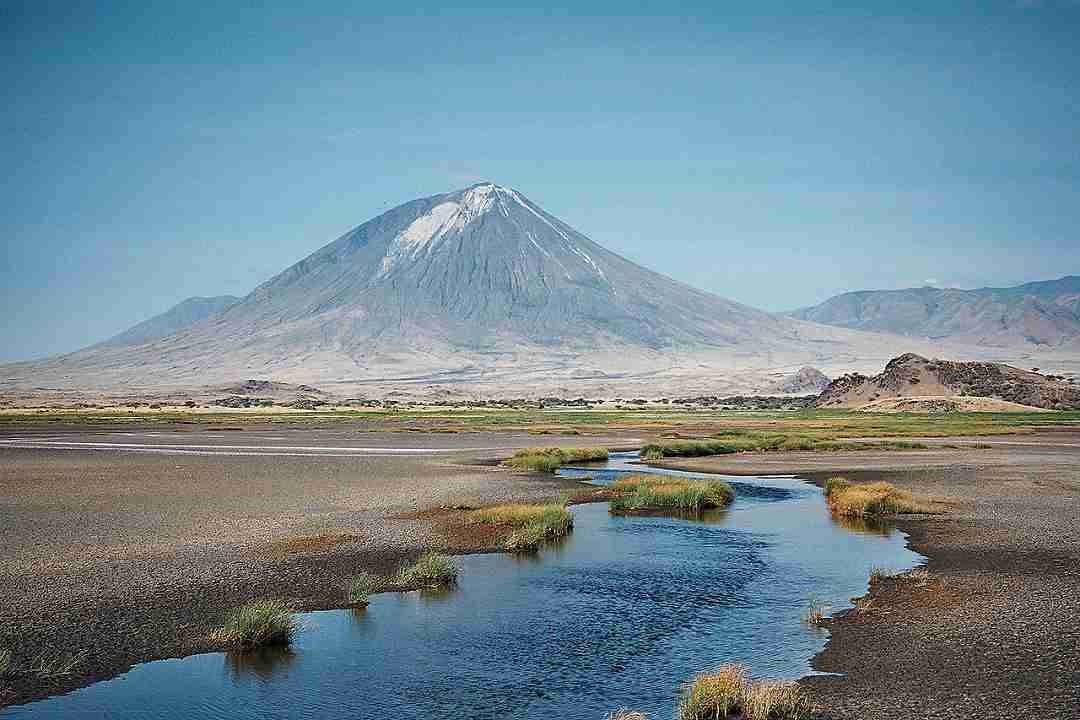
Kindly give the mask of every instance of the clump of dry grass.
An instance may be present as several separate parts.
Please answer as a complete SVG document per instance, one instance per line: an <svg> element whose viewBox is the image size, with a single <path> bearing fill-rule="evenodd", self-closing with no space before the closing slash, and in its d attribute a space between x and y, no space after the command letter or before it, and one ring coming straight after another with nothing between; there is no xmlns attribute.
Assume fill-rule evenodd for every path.
<svg viewBox="0 0 1080 720"><path fill-rule="evenodd" d="M275 645L289 645L300 626L291 610L285 602L277 600L262 600L240 607L230 615L225 625L213 633L213 639L224 644L247 649Z"/></svg>
<svg viewBox="0 0 1080 720"><path fill-rule="evenodd" d="M801 720L809 715L812 710L812 704L804 690L797 683L776 681L748 681L745 668L740 665L725 665L712 672L699 674L689 683L683 686L678 711L678 720L720 720L739 713L747 720Z"/></svg>
<svg viewBox="0 0 1080 720"><path fill-rule="evenodd" d="M456 583L459 569L452 558L434 553L429 552L422 554L414 564L402 566L392 581L393 585L403 588L408 587L429 588L450 586Z"/></svg>
<svg viewBox="0 0 1080 720"><path fill-rule="evenodd" d="M611 501L609 507L613 514L655 510L672 510L686 512L698 512L708 509L727 507L735 498L734 490L725 482L717 480L702 480L643 474L633 474L619 478L608 487L619 495Z"/></svg>
<svg viewBox="0 0 1080 720"><path fill-rule="evenodd" d="M891 577L892 573L880 566L871 566L869 578L870 582L879 581Z"/></svg>
<svg viewBox="0 0 1080 720"><path fill-rule="evenodd" d="M826 614L830 606L812 594L808 599L807 607L804 612L802 619L804 623L815 627L819 627L823 625L827 619Z"/></svg>
<svg viewBox="0 0 1080 720"><path fill-rule="evenodd" d="M904 576L916 585L921 587L925 587L933 582L934 577L925 567L920 567L912 570Z"/></svg>
<svg viewBox="0 0 1080 720"><path fill-rule="evenodd" d="M543 448L529 448L517 451L505 464L518 469L533 470L544 472L555 472L561 465L573 462L606 461L609 456L608 448L598 447L545 447Z"/></svg>
<svg viewBox="0 0 1080 720"><path fill-rule="evenodd" d="M12 653L10 649L6 648L0 648L0 677L8 675L12 668Z"/></svg>
<svg viewBox="0 0 1080 720"><path fill-rule="evenodd" d="M695 676L693 680L683 686L678 711L678 720L714 720L726 717L741 710L748 690L749 683L746 677L746 668L740 665L724 665L713 672L701 673Z"/></svg>
<svg viewBox="0 0 1080 720"><path fill-rule="evenodd" d="M812 711L812 704L804 690L796 682L783 682L763 681L750 684L743 702L743 712L746 720L799 720L808 716Z"/></svg>
<svg viewBox="0 0 1080 720"><path fill-rule="evenodd" d="M567 509L564 502L544 504L511 504L483 508L469 512L465 518L468 523L495 525L513 528L505 543L505 547L508 551L517 553L536 552L544 543L564 537L569 534L573 527L573 516Z"/></svg>
<svg viewBox="0 0 1080 720"><path fill-rule="evenodd" d="M935 512L935 508L928 503L917 499L909 493L899 490L886 481L863 484L852 484L842 478L832 478L825 482L824 490L829 508L834 514L842 516L884 516L902 514Z"/></svg>

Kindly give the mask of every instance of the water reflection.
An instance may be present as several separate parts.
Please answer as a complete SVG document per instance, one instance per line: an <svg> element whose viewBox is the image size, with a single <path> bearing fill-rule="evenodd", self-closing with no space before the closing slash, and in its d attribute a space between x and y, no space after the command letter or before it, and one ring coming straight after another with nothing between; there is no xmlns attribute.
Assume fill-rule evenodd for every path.
<svg viewBox="0 0 1080 720"><path fill-rule="evenodd" d="M847 530L857 533L875 535L887 538L891 536L894 531L893 525L886 520L860 517L844 516L837 515L830 513L830 518L833 523Z"/></svg>
<svg viewBox="0 0 1080 720"><path fill-rule="evenodd" d="M247 651L227 652L224 656L224 667L229 677L235 681L242 680L249 677L262 682L268 682L279 676L284 676L289 666L297 660L297 653L287 647L265 647Z"/></svg>

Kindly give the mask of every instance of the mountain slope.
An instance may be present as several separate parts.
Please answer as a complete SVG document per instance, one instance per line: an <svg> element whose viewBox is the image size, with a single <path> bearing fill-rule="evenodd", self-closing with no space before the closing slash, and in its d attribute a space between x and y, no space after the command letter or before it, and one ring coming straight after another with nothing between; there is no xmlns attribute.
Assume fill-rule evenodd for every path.
<svg viewBox="0 0 1080 720"><path fill-rule="evenodd" d="M241 298L229 295L211 297L191 297L181 302L165 312L145 320L105 341L106 344L117 345L134 345L156 338L172 334L195 323L236 304Z"/></svg>
<svg viewBox="0 0 1080 720"><path fill-rule="evenodd" d="M985 288L973 290L943 289L928 287L889 291L861 291L838 295L816 306L795 311L790 315L801 319L847 328L931 338L949 338L977 344L995 346L1039 346L1058 347L1077 344L1080 339L1080 277L1071 276L1052 281L1034 282L1011 288Z"/></svg>
<svg viewBox="0 0 1080 720"><path fill-rule="evenodd" d="M166 336L127 346L100 345L63 356L2 368L0 388L170 387L203 386L254 378L316 385L338 393L360 394L478 392L503 395L592 392L596 394L693 392L729 393L762 391L780 375L809 364L834 374L876 366L902 351L939 352L927 342L829 327L763 312L697 289L641 267L600 246L511 189L484 182L465 189L408 202L362 224L277 275L233 305Z"/></svg>

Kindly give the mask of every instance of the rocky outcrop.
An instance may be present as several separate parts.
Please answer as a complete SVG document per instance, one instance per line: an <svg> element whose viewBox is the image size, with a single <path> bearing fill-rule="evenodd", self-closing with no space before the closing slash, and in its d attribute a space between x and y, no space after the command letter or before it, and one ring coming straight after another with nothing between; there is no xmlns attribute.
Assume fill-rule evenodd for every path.
<svg viewBox="0 0 1080 720"><path fill-rule="evenodd" d="M821 393L830 384L830 378L816 368L807 366L799 369L796 373L781 380L772 388L773 392L793 395L816 394Z"/></svg>
<svg viewBox="0 0 1080 720"><path fill-rule="evenodd" d="M863 407L885 398L912 397L930 398L969 397L993 398L1030 407L1053 409L1080 409L1080 388L1055 378L997 363L932 360L910 353L892 359L879 375L848 374L836 379L822 392L815 404L819 407Z"/></svg>

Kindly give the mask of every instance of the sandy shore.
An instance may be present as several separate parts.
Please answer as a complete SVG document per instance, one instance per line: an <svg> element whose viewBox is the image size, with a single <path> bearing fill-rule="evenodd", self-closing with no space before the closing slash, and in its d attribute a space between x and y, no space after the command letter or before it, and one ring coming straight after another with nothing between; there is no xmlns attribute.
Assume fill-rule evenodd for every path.
<svg viewBox="0 0 1080 720"><path fill-rule="evenodd" d="M663 463L694 470L731 473L794 472L821 481L840 472L852 480L885 479L904 489L948 501L949 513L942 517L900 520L896 527L910 534L909 546L928 558L929 578L888 577L872 582L869 593L830 623L831 638L825 650L813 660L815 670L844 675L803 678L821 706L824 718L1080 718L1080 432L1043 432L1022 438L979 439L994 447L977 451L932 451L924 454L852 453L812 456L744 456Z"/></svg>
<svg viewBox="0 0 1080 720"><path fill-rule="evenodd" d="M385 572L427 548L466 553L491 549L494 539L457 533L452 514L430 513L431 508L546 498L581 486L551 476L515 474L486 463L517 448L539 444L635 446L644 439L628 431L581 437L540 438L523 433L478 432L462 434L361 432L347 425L141 426L24 426L6 429L0 441L0 490L6 545L0 564L0 646L13 648L16 662L27 662L44 651L66 654L91 649L75 674L49 682L9 681L3 703L21 702L118 674L133 663L212 649L206 637L230 609L251 598L282 597L302 610L342 606L346 579L363 570ZM947 501L948 516L901 521L914 549L929 558L930 580L920 583L893 577L876 582L857 608L834 619L830 644L815 660L815 668L845 676L805 678L827 718L1075 717L1080 704L1080 431L1044 431L1028 435L945 440L943 444L992 446L880 452L753 454L664 463L680 467L734 474L792 473L820 480L841 472L855 480L884 477L907 489Z"/></svg>

